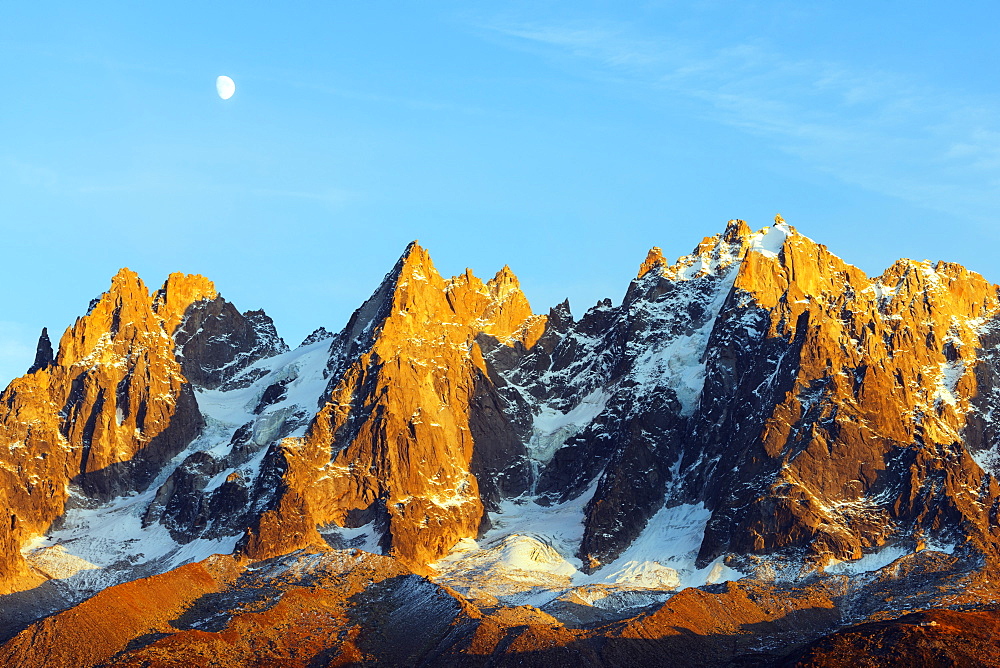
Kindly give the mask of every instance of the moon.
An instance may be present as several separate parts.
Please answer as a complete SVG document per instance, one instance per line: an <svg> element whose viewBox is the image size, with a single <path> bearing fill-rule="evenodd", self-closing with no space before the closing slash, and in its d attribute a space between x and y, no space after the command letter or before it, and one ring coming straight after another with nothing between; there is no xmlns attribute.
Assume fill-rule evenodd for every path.
<svg viewBox="0 0 1000 668"><path fill-rule="evenodd" d="M221 99L226 100L230 99L234 95L236 88L235 82L228 76L222 75L217 77L216 84L216 89L218 94Z"/></svg>

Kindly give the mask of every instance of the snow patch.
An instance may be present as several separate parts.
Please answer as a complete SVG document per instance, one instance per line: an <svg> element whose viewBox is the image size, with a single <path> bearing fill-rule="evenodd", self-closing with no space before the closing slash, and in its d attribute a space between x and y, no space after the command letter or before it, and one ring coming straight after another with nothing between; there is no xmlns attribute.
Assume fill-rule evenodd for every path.
<svg viewBox="0 0 1000 668"><path fill-rule="evenodd" d="M564 413L549 406L542 406L539 412L534 417L533 434L528 445L528 451L532 458L546 464L566 440L577 433L596 418L604 409L611 395L602 389L595 389L581 400L573 409Z"/></svg>
<svg viewBox="0 0 1000 668"><path fill-rule="evenodd" d="M826 572L837 574L856 575L876 571L889 565L898 559L912 553L912 549L899 545L885 546L880 550L866 555L854 561L846 562L839 562L826 568Z"/></svg>
<svg viewBox="0 0 1000 668"><path fill-rule="evenodd" d="M736 280L737 271L731 267L726 274L718 280L706 309L710 315L704 323L694 331L659 340L635 342L641 352L634 361L630 377L638 385L641 391L656 391L657 387L665 385L673 390L681 406L681 415L692 415L697 408L704 387L706 366L705 353L709 340L719 314ZM658 310L672 313L679 312L675 301L662 304L650 305ZM659 319L666 320L666 312Z"/></svg>
<svg viewBox="0 0 1000 668"><path fill-rule="evenodd" d="M318 531L331 546L337 549L355 548L375 554L383 554L380 545L382 532L378 530L373 522L354 528L339 527L335 525L331 525L319 528Z"/></svg>
<svg viewBox="0 0 1000 668"><path fill-rule="evenodd" d="M787 224L779 223L771 227L765 228L751 237L751 251L759 253L769 258L776 259L787 238L792 235L792 230Z"/></svg>
<svg viewBox="0 0 1000 668"><path fill-rule="evenodd" d="M616 560L595 571L588 579L588 584L605 583L647 588L674 590L742 578L743 574L725 565L721 558L703 568L697 568L695 564L711 514L702 503L661 508L649 521L642 533Z"/></svg>
<svg viewBox="0 0 1000 668"><path fill-rule="evenodd" d="M475 540L463 539L449 555L435 565L435 568L444 569L459 560L465 560L464 569L474 565L477 570L503 572L510 578L532 580L537 573L547 573L559 576L572 577L578 573L578 569L570 563L549 544L536 537L513 534L503 537L498 544L488 549L480 549Z"/></svg>
<svg viewBox="0 0 1000 668"><path fill-rule="evenodd" d="M584 525L584 509L597 487L596 480L588 490L575 499L557 505L543 506L530 497L503 500L499 513L489 513L492 528L478 541L463 539L441 560L431 565L439 574L434 581L453 588L471 599L495 600L510 605L542 605L560 596L585 577L578 569L583 565L574 555L583 537Z"/></svg>
<svg viewBox="0 0 1000 668"><path fill-rule="evenodd" d="M112 585L166 571L181 565L204 559L214 554L230 554L243 533L213 540L197 539L185 544L176 542L165 527L157 523L144 528L142 524L143 514L155 495L154 487L144 493L115 499L105 505L90 509L72 509L66 513L63 527L26 545L24 551L25 558L42 573L54 580L67 579L67 593L74 598L80 598Z"/></svg>
<svg viewBox="0 0 1000 668"><path fill-rule="evenodd" d="M885 546L879 550L865 555L859 559L847 562L838 562L826 568L827 572L836 574L857 575L877 571L890 565L899 559L916 553L911 546L903 544ZM957 548L956 543L934 540L928 540L923 550L939 552L952 555Z"/></svg>
<svg viewBox="0 0 1000 668"><path fill-rule="evenodd" d="M61 579L70 577L83 570L90 570L99 569L100 567L68 552L63 544L46 547L35 547L29 544L25 550L25 557L30 566L50 579ZM34 545L40 542L37 538Z"/></svg>
<svg viewBox="0 0 1000 668"><path fill-rule="evenodd" d="M556 605L565 602L591 606L619 612L664 601L678 589L738 579L745 575L726 566L721 558L703 568L695 568L695 562L711 513L700 503L663 508L652 518L644 531L617 560L588 575L580 571L582 564L574 555L583 537L584 508L596 489L596 482L586 493L571 501L551 507L540 506L529 498L503 501L501 512L489 515L494 527L479 541L463 538L445 558L431 566L439 573L434 580L482 603L494 600L505 605Z"/></svg>
<svg viewBox="0 0 1000 668"><path fill-rule="evenodd" d="M953 407L958 404L958 398L956 392L958 384L965 372L966 366L962 360L951 362L940 363L938 379L935 388L934 399Z"/></svg>
<svg viewBox="0 0 1000 668"><path fill-rule="evenodd" d="M983 471L997 476L1000 471L1000 447L994 444L991 448L975 452L967 449L967 451L970 455Z"/></svg>

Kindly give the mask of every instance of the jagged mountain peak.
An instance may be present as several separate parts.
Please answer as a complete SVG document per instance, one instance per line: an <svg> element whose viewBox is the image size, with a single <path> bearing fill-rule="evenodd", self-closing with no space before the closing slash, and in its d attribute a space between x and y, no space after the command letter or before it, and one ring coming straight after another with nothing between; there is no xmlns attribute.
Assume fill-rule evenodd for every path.
<svg viewBox="0 0 1000 668"><path fill-rule="evenodd" d="M92 504L138 490L149 484L162 465L188 444L205 423L191 390L176 359L174 341L165 331L162 318L154 311L150 293L136 273L124 267L112 278L110 286L62 336L55 359L34 373L14 380L2 394L6 411L0 413L0 431L10 443L23 444L23 450L8 453L8 461L16 461L20 475L13 476L1 466L0 483L12 514L20 518L0 538L16 545L45 531L65 510L68 500ZM0 556L0 588L19 587L17 573L26 569L18 549Z"/></svg>
<svg viewBox="0 0 1000 668"><path fill-rule="evenodd" d="M164 326L167 333L172 335L184 317L185 312L191 304L206 299L213 299L217 297L218 293L213 282L202 275L177 272L170 274L154 298L153 309L164 319Z"/></svg>
<svg viewBox="0 0 1000 668"><path fill-rule="evenodd" d="M726 227L721 236L724 240L730 243L736 243L739 239L748 237L752 234L752 230L743 219L730 219L727 223Z"/></svg>
<svg viewBox="0 0 1000 668"><path fill-rule="evenodd" d="M429 251L414 240L408 244L397 262L396 269L400 276L400 280L404 281L411 277L419 280L424 273L437 277L440 281L440 276L433 264ZM423 278L429 278L425 274Z"/></svg>
<svg viewBox="0 0 1000 668"><path fill-rule="evenodd" d="M944 291L965 295L979 294L989 282L980 274L956 263L941 261L934 263L927 260L918 261L910 259L900 259L873 280L881 287L883 296L889 297L898 293L911 294L928 290L937 292Z"/></svg>
<svg viewBox="0 0 1000 668"><path fill-rule="evenodd" d="M26 373L31 374L39 370L47 367L54 362L54 354L48 334L47 328L43 327L40 334L36 348L36 355L33 363Z"/></svg>
<svg viewBox="0 0 1000 668"><path fill-rule="evenodd" d="M112 292L117 287L126 284L133 284L137 282L141 284L141 280L138 274L134 271L127 267L121 267L113 276L111 280L111 288Z"/></svg>
<svg viewBox="0 0 1000 668"><path fill-rule="evenodd" d="M668 263L662 252L662 248L654 246L649 250L646 258L641 265L636 278L642 279L649 272L656 268L666 267Z"/></svg>
<svg viewBox="0 0 1000 668"><path fill-rule="evenodd" d="M152 294L137 273L128 268L122 268L112 277L110 288L93 301L86 315L80 317L72 327L68 328L61 339L56 360L59 365L69 366L87 358L98 349L107 349L107 344L119 339L140 345L151 336L172 336L183 320L188 309L197 302L219 298L213 282L198 274L171 273L160 289Z"/></svg>
<svg viewBox="0 0 1000 668"><path fill-rule="evenodd" d="M501 269L497 271L493 278L488 281L487 284L495 295L501 297L512 292L521 290L519 280L511 268L505 264Z"/></svg>
<svg viewBox="0 0 1000 668"><path fill-rule="evenodd" d="M414 241L409 244L403 254L372 296L356 311L345 329L345 341L401 340L407 336L419 338L413 328L448 323L459 328L459 337L474 338L479 333L485 333L509 343L515 340L535 340L544 326L544 316L534 316L517 278L509 266L504 266L486 283L468 269L460 275L444 279L434 265L429 252Z"/></svg>
<svg viewBox="0 0 1000 668"><path fill-rule="evenodd" d="M519 280L509 266L504 265L492 278L485 282L473 273L468 267L464 272L445 281L445 289L449 292L456 290L466 290L483 294L495 301L503 301L513 295L522 295Z"/></svg>
<svg viewBox="0 0 1000 668"><path fill-rule="evenodd" d="M370 524L369 533L378 535L385 549L419 570L448 551L458 538L474 536L483 519L483 498L495 503L502 491L525 488L526 462L519 458L523 450L489 376L482 345L513 349L533 346L545 325L545 317L534 315L509 266L485 283L469 270L447 280L440 277L426 250L412 243L373 295L354 315L333 346L327 400L302 443L286 443L291 485L268 517L284 517L261 522L254 536L265 536L271 525L292 520L287 514L305 515L315 524L348 529ZM247 542L247 550L267 550L268 540L259 537ZM509 469L506 481L493 480L497 467ZM373 478L368 473L374 467L383 473ZM309 528L303 528L298 535L309 536Z"/></svg>
<svg viewBox="0 0 1000 668"><path fill-rule="evenodd" d="M320 326L307 335L299 345L299 347L304 347L323 340L333 339L336 335L334 333L330 332L324 327Z"/></svg>
<svg viewBox="0 0 1000 668"><path fill-rule="evenodd" d="M664 259L660 250L655 247L650 251L639 272L639 278L646 276L654 269L659 269L658 274L673 280L684 280L726 273L731 266L742 261L748 252L754 252L768 258L775 258L789 238L809 240L783 221L753 232L744 220L735 219L729 221L723 232L703 239L690 254L681 257L672 266Z"/></svg>
<svg viewBox="0 0 1000 668"><path fill-rule="evenodd" d="M112 279L109 290L103 293L93 302L87 314L77 319L76 323L65 331L60 341L56 362L62 366L70 366L86 359L99 348L106 349L106 344L119 339L133 339L138 332L155 332L161 328L160 319L153 311L149 291L140 277L129 268L121 268Z"/></svg>

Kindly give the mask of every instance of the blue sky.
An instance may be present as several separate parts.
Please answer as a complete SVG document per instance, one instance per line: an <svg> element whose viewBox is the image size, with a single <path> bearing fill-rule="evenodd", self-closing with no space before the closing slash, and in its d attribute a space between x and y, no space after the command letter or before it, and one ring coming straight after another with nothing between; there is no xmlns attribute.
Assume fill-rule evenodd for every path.
<svg viewBox="0 0 1000 668"><path fill-rule="evenodd" d="M153 288L172 271L205 274L239 309L265 308L292 346L318 325L336 330L375 287L409 241L418 238L446 276L469 267L486 279L505 263L513 268L537 311L569 297L577 315L605 295L619 300L650 245L677 257L737 216L760 228L776 214L871 274L901 257L955 260L999 282L997 212L1000 208L999 5L995 2L932 3L900 2L370 2L303 3L14 3L0 22L0 215L4 296L0 313L0 384L30 365L37 331L47 325L57 338L122 265L133 268ZM224 102L213 91L218 74L233 76L238 93Z"/></svg>

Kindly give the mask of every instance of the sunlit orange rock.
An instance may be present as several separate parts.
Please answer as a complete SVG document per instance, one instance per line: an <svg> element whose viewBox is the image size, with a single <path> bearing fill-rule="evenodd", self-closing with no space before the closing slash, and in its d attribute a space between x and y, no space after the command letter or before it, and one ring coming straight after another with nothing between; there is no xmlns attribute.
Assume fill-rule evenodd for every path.
<svg viewBox="0 0 1000 668"><path fill-rule="evenodd" d="M173 275L161 291L153 296L134 272L123 268L113 279L110 289L96 300L91 309L63 334L54 363L13 381L0 398L5 409L0 415L0 489L8 519L0 523L0 589L18 589L38 581L28 573L18 551L25 540L44 532L66 507L71 486L90 498L104 500L148 483L164 462L188 444L204 423L192 390L175 358L171 327L190 303L216 294L210 282L199 276Z"/></svg>
<svg viewBox="0 0 1000 668"><path fill-rule="evenodd" d="M302 500L293 514L276 511L280 521L296 525L301 515L314 525L358 526L372 521L385 523L387 552L418 571L447 553L460 538L476 535L485 514L478 481L472 470L475 449L489 450L488 433L478 443L472 404L491 385L477 338L486 335L509 345L531 346L544 328L544 317L534 316L512 273L506 267L486 284L469 272L446 281L440 277L424 249L412 243L376 294L356 312L348 326L345 350L358 351L356 359L347 354L326 401L305 438L296 443L289 439L283 446L288 467L284 480L288 490ZM247 553L257 558L279 553L262 541L250 541Z"/></svg>

